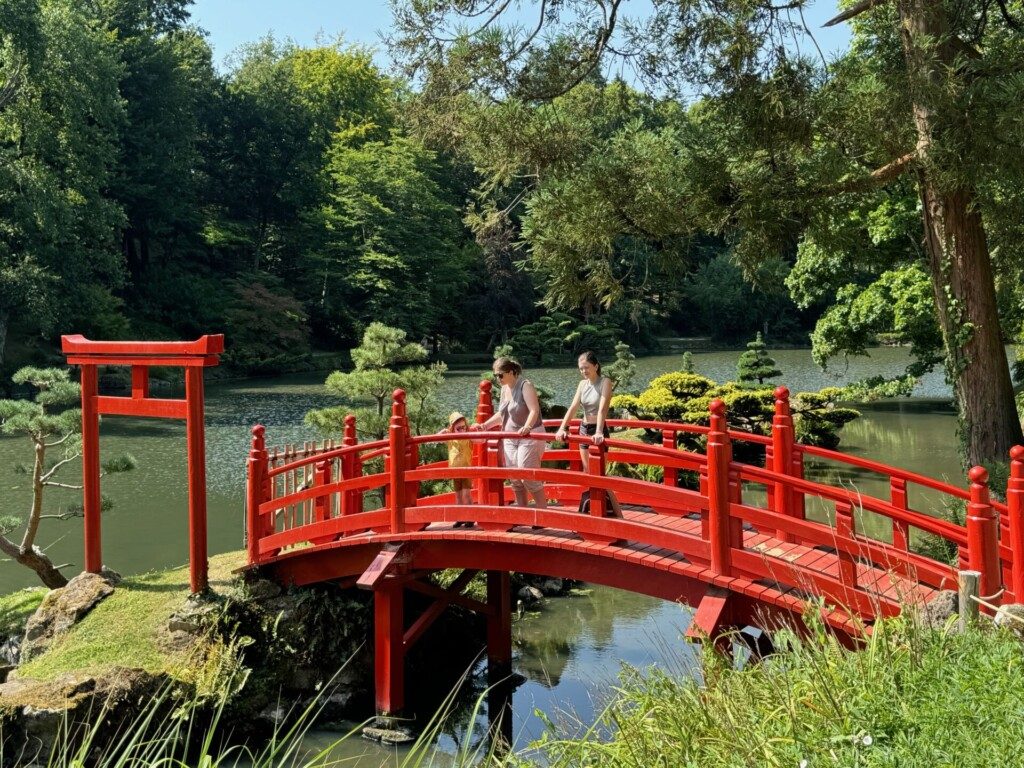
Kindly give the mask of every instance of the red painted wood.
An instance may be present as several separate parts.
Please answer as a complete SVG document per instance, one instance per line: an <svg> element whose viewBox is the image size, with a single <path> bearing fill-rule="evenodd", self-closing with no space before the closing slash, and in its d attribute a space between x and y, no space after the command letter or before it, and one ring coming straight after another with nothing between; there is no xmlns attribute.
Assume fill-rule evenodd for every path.
<svg viewBox="0 0 1024 768"><path fill-rule="evenodd" d="M82 450L83 484L84 544L85 552L84 557L85 571L92 573L100 573L102 566L100 471L99 452L99 422L97 406L97 367L93 365L84 365L81 370Z"/></svg>
<svg viewBox="0 0 1024 768"><path fill-rule="evenodd" d="M1010 475L1007 491L1007 507L1009 547L1011 551L1012 573L1011 586L1014 602L1024 601L1024 446L1013 446L1010 452Z"/></svg>
<svg viewBox="0 0 1024 768"><path fill-rule="evenodd" d="M96 400L99 413L105 415L115 415L183 419L188 417L188 406L186 400L172 399L158 399L152 398L142 399L108 396L98 396Z"/></svg>
<svg viewBox="0 0 1024 768"><path fill-rule="evenodd" d="M166 341L157 342L117 341L98 341L90 340L79 334L61 336L63 354L80 354L97 355L105 357L130 356L197 356L216 355L224 352L224 336L220 334L205 335L193 341L170 342Z"/></svg>
<svg viewBox="0 0 1024 768"><path fill-rule="evenodd" d="M265 481L264 475L266 471L267 455L265 444L265 429L261 424L252 428L252 440L250 452L247 463L246 506L246 543L249 562L257 565L261 560L259 545L260 538L266 534L259 510L264 497Z"/></svg>
<svg viewBox="0 0 1024 768"><path fill-rule="evenodd" d="M836 531L837 537L843 537L850 540L854 539L855 532L852 508L848 503L836 503ZM844 547L839 549L839 572L840 578L844 585L855 589L857 585L857 570L854 555Z"/></svg>
<svg viewBox="0 0 1024 768"><path fill-rule="evenodd" d="M690 625L686 631L686 637L695 640L716 640L731 622L729 600L731 593L720 587L709 587L706 593L701 599L694 614Z"/></svg>
<svg viewBox="0 0 1024 768"><path fill-rule="evenodd" d="M969 471L970 489L970 501L967 508L966 522L968 545L968 560L970 569L981 572L980 591L982 596L998 604L999 600L995 596L1000 589L1000 568L998 556L998 517L989 500L988 473L982 466L975 466Z"/></svg>
<svg viewBox="0 0 1024 768"><path fill-rule="evenodd" d="M217 355L210 355L201 357L179 356L168 356L164 357L127 355L117 356L93 355L82 355L70 354L65 358L68 365L94 365L133 366L138 365L172 367L212 367L219 364L219 359Z"/></svg>
<svg viewBox="0 0 1024 768"><path fill-rule="evenodd" d="M186 395L188 410L186 425L187 458L189 479L188 486L190 570L190 583L192 594L204 591L208 585L206 488L204 420L204 388L202 368L188 368L185 373Z"/></svg>
<svg viewBox="0 0 1024 768"><path fill-rule="evenodd" d="M374 591L374 620L375 701L378 714L394 714L400 712L405 706L404 602L403 587L399 585L391 588L382 588Z"/></svg>
<svg viewBox="0 0 1024 768"><path fill-rule="evenodd" d="M793 474L794 444L794 426L790 410L789 391L786 387L778 387L775 391L775 411L772 423L772 470L779 475L788 476ZM796 516L797 510L794 500L791 486L777 482L771 489L775 501L776 511L787 516ZM786 536L786 532L781 532L777 535L781 538ZM766 468L770 465L766 461Z"/></svg>
<svg viewBox="0 0 1024 768"><path fill-rule="evenodd" d="M718 575L729 576L731 568L731 551L729 471L730 450L729 439L725 429L725 404L717 399L710 403L711 419L711 427L708 437L707 449L709 526L708 531L712 571Z"/></svg>
<svg viewBox="0 0 1024 768"><path fill-rule="evenodd" d="M145 366L140 366L136 365L131 367L132 387L132 399L139 399L147 398L149 394L149 368Z"/></svg>
<svg viewBox="0 0 1024 768"><path fill-rule="evenodd" d="M495 685L510 675L512 662L511 605L511 592L510 577L507 571L488 570L487 575L487 603L490 610L487 619L487 644L489 685Z"/></svg>
<svg viewBox="0 0 1024 768"><path fill-rule="evenodd" d="M85 566L88 571L98 572L102 565L99 518L100 491L99 472L98 415L103 414L185 419L188 469L190 584L193 592L203 591L207 585L207 554L203 368L218 364L218 356L223 350L223 335L204 336L192 342L105 342L89 340L80 335L62 336L62 349L70 365L81 365L83 437L83 500L85 511ZM155 365L185 367L186 400L149 398L149 367ZM102 396L98 394L96 367L100 365L131 366L131 397ZM254 512L250 522L257 527L248 534L258 540L260 533L257 494L253 493ZM254 546L249 553L258 557L258 546ZM263 474L262 466L256 474Z"/></svg>

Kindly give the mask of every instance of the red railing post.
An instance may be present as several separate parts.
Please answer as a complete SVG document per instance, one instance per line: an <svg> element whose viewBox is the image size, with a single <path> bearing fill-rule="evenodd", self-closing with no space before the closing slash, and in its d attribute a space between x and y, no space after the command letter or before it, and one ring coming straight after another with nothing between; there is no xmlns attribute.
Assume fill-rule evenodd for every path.
<svg viewBox="0 0 1024 768"><path fill-rule="evenodd" d="M389 487L390 533L404 533L404 514L406 487L405 483L406 441L407 429L404 417L404 408L405 392L397 388L393 394L392 416L389 427L389 444L388 469L390 477Z"/></svg>
<svg viewBox="0 0 1024 768"><path fill-rule="evenodd" d="M495 506L503 506L505 497L504 492L504 481L500 478L482 480L484 504ZM482 466L497 468L501 466L502 444L500 440L492 440L487 442Z"/></svg>
<svg viewBox="0 0 1024 768"><path fill-rule="evenodd" d="M600 477L605 475L606 465L606 452L607 448L604 444L598 445L593 444L588 447L588 461L587 474ZM592 486L589 488L590 498L590 515L597 517L605 517L607 500L605 489Z"/></svg>
<svg viewBox="0 0 1024 768"><path fill-rule="evenodd" d="M405 429L406 445L405 470L415 470L418 466L418 446L409 439L412 435L411 428L411 423L408 416L408 407L406 398L404 394L400 401L401 415ZM419 496L420 486L419 481L411 481L406 484L405 503L415 505L416 500Z"/></svg>
<svg viewBox="0 0 1024 768"><path fill-rule="evenodd" d="M247 462L246 523L246 541L249 564L258 564L261 559L259 553L259 541L265 534L265 527L260 519L259 508L262 503L269 500L265 492L267 487L266 476L268 467L267 462L268 457L265 442L265 426L257 425L252 428L252 437L250 453Z"/></svg>
<svg viewBox="0 0 1024 768"><path fill-rule="evenodd" d="M490 381L484 380L479 383L478 402L474 421L479 424L483 423L493 415L492 385ZM486 441L474 441L472 445L472 466L481 467L487 466L487 449ZM491 504L489 497L489 482L485 479L479 479L473 482L476 504Z"/></svg>
<svg viewBox="0 0 1024 768"><path fill-rule="evenodd" d="M344 516L362 512L363 500L363 491L351 490L343 493L341 499L341 507L340 514ZM362 474L362 464L356 452L350 452L343 456L341 462L342 479L347 480L354 479ZM356 429L356 417L352 414L347 414L344 419L343 446L350 447L358 444Z"/></svg>
<svg viewBox="0 0 1024 768"><path fill-rule="evenodd" d="M333 476L332 460L328 459L317 463L315 468L314 483L315 486L321 488L331 484L333 480ZM331 507L331 495L324 495L316 498L314 505L314 517L316 522L322 522L330 519L332 510Z"/></svg>
<svg viewBox="0 0 1024 768"><path fill-rule="evenodd" d="M847 589L857 589L857 562L854 555L837 543L837 555L839 562L839 570L840 580ZM836 514L835 525L837 536L853 540L855 535L855 521L853 516L852 505L848 502L836 502L835 507Z"/></svg>
<svg viewBox="0 0 1024 768"><path fill-rule="evenodd" d="M970 569L981 573L980 593L991 601L1000 589L1000 566L998 552L998 517L990 501L988 483L989 476L984 467L975 466L968 473L970 484L970 501L967 508L966 524L968 544L968 564Z"/></svg>
<svg viewBox="0 0 1024 768"><path fill-rule="evenodd" d="M1024 601L1024 446L1017 445L1010 449L1010 475L1007 488L1008 530L1009 546L1012 554L1011 581L1014 601L1018 603Z"/></svg>
<svg viewBox="0 0 1024 768"><path fill-rule="evenodd" d="M662 429L662 447L673 450L677 450L677 435L675 431L670 429ZM664 467L663 484L672 487L677 487L678 481L678 468L671 467Z"/></svg>
<svg viewBox="0 0 1024 768"><path fill-rule="evenodd" d="M772 423L772 469L775 473L791 477L794 473L793 461L795 436L790 404L790 393L787 387L780 386L775 391L775 411ZM784 483L780 482L775 484L774 493L775 512L790 517L796 516L793 489ZM781 541L792 543L795 538L792 534L784 531L778 531L777 536Z"/></svg>
<svg viewBox="0 0 1024 768"><path fill-rule="evenodd" d="M711 428L708 437L706 456L707 466L708 529L710 548L711 568L714 573L728 576L731 570L731 540L729 470L731 448L725 415L726 407L723 401L716 399L709 404Z"/></svg>

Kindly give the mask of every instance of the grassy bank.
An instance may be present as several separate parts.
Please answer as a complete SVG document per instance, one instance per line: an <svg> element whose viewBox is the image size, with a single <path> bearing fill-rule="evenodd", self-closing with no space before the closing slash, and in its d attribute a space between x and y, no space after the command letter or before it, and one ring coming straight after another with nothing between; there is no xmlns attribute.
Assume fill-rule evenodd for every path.
<svg viewBox="0 0 1024 768"><path fill-rule="evenodd" d="M1008 631L979 627L962 634L927 629L903 619L882 623L861 652L851 652L823 635L803 642L789 635L782 638L782 652L763 663L736 671L709 653L704 657L704 684L670 677L662 673L624 669L621 689L592 735L602 728L613 732L611 739L550 740L510 761L522 765L538 757L553 766L698 766L702 768L737 767L889 766L902 768L948 766L988 768L1024 764L1024 688L1024 645Z"/></svg>
<svg viewBox="0 0 1024 768"><path fill-rule="evenodd" d="M101 675L117 667L131 666L156 674L165 673L176 679L191 679L196 671L188 662L188 654L171 652L161 643L162 631L171 615L186 603L189 595L189 568L184 567L126 577L110 597L102 602L41 655L18 669L18 677L51 680L65 673ZM211 589L222 593L227 590L233 577L232 570L244 564L244 552L233 552L210 557L209 574Z"/></svg>

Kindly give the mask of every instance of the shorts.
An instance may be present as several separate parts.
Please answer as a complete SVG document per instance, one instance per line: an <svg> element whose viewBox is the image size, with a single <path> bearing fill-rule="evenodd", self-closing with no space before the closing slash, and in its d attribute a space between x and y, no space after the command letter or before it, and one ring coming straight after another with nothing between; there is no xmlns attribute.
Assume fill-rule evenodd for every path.
<svg viewBox="0 0 1024 768"><path fill-rule="evenodd" d="M453 480L454 490L457 492L463 490L470 490L472 486L472 481L466 478L457 478Z"/></svg>
<svg viewBox="0 0 1024 768"><path fill-rule="evenodd" d="M580 423L579 432L580 436L589 437L593 437L597 431L597 423L590 424L583 422ZM602 431L603 435L606 439L610 437L610 432L607 426L605 426Z"/></svg>

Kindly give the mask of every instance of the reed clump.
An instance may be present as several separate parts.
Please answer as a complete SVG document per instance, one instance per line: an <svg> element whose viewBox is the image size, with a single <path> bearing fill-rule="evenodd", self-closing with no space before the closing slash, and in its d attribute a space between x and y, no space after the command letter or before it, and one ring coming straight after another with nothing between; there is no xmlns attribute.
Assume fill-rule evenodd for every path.
<svg viewBox="0 0 1024 768"><path fill-rule="evenodd" d="M912 617L881 622L859 651L847 650L818 625L807 639L782 630L776 637L778 654L738 670L709 650L702 655L703 680L681 679L657 670L624 669L617 695L587 736L570 740L548 737L509 762L539 761L552 766L739 767L892 766L902 768L945 766L989 768L1024 764L1020 746L1024 743L1024 646L1008 632L988 626L975 626L962 633L926 628ZM595 738L611 729L611 739Z"/></svg>

